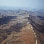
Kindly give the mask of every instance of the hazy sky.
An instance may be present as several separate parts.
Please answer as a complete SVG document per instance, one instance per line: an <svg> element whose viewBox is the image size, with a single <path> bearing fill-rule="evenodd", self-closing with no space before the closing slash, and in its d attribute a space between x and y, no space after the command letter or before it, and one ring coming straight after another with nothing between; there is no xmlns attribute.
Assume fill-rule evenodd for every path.
<svg viewBox="0 0 44 44"><path fill-rule="evenodd" d="M25 8L36 9L44 9L44 0L0 0L0 7L5 6L13 8L11 7L17 7L22 8L20 7Z"/></svg>

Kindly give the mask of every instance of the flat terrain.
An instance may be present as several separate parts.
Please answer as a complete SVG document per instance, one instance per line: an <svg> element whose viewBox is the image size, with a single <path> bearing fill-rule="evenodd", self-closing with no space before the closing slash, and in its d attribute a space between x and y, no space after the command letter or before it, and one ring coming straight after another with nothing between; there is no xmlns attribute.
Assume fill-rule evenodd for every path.
<svg viewBox="0 0 44 44"><path fill-rule="evenodd" d="M12 32L6 39L1 42L1 44L35 44L36 43L36 39L33 31L33 27L32 29L30 24L29 24L24 27L21 27L23 28L19 31L21 32Z"/></svg>

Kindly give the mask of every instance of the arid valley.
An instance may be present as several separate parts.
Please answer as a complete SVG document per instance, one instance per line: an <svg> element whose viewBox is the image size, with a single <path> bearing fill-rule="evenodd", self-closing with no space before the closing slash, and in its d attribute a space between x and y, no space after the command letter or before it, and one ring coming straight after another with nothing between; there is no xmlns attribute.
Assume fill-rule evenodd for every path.
<svg viewBox="0 0 44 44"><path fill-rule="evenodd" d="M43 18L44 12L43 13L39 11L32 12L32 11L23 10L19 9L20 10L0 10L0 44L44 44L44 16ZM39 13L39 17L38 15ZM42 17L41 15L42 13ZM41 19L40 20L40 18L41 18Z"/></svg>

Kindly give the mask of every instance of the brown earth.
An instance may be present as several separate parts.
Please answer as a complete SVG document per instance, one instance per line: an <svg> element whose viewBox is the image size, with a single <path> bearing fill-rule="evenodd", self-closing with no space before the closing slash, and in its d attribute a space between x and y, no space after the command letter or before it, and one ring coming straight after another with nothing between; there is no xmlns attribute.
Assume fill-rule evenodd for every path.
<svg viewBox="0 0 44 44"><path fill-rule="evenodd" d="M8 36L7 39L4 40L0 43L3 44L36 44L36 39L34 34L33 29L32 29L30 24L27 25L20 30L20 32L12 32L11 35Z"/></svg>

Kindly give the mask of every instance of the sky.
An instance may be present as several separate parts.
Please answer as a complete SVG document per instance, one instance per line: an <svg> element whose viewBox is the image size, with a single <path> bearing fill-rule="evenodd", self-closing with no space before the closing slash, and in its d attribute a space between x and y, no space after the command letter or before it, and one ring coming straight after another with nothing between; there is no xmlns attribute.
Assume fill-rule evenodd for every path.
<svg viewBox="0 0 44 44"><path fill-rule="evenodd" d="M8 7L13 8L17 7L22 8L35 9L39 10L40 9L44 10L44 0L0 0L0 7Z"/></svg>

